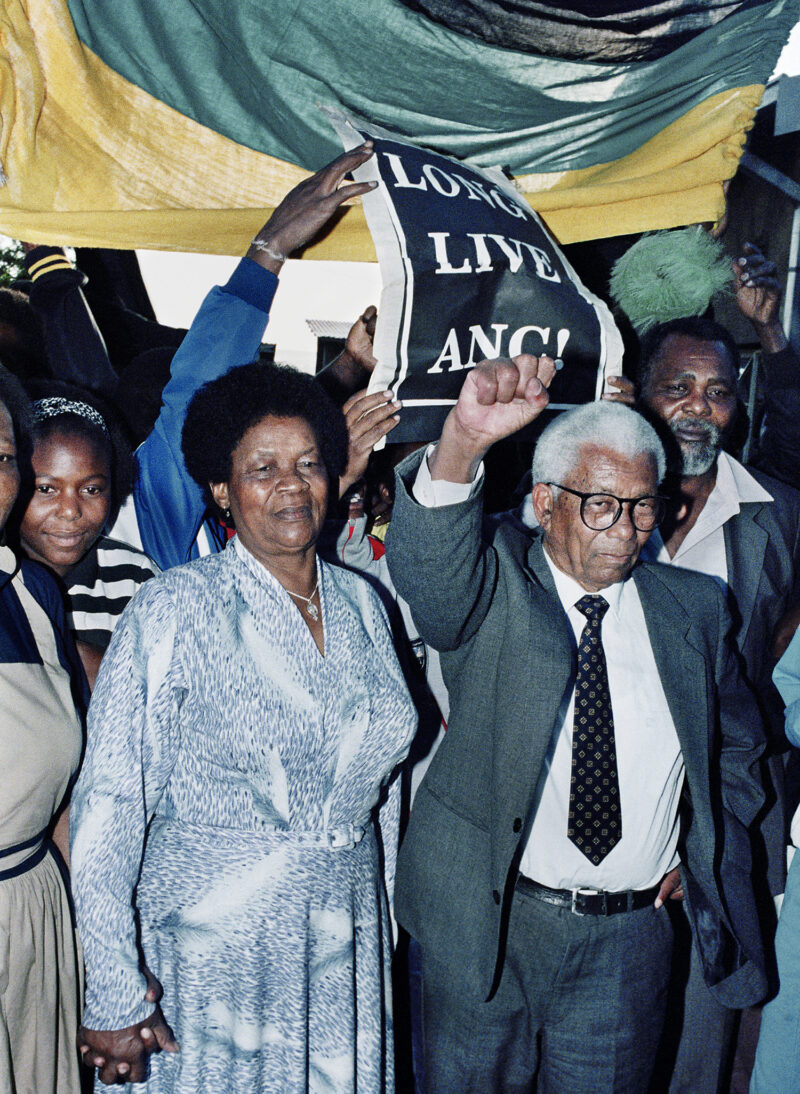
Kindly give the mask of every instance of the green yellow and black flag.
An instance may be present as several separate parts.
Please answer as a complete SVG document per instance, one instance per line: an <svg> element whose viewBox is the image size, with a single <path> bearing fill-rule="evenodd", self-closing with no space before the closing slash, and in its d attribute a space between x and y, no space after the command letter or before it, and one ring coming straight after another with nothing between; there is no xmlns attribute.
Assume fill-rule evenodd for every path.
<svg viewBox="0 0 800 1094"><path fill-rule="evenodd" d="M766 80L800 12L799 0L662 0L658 3L573 1L567 6L525 0L100 0L0 0L0 230L17 238L87 245L238 253L290 186L341 150L321 106L353 111L422 145L482 166L508 167L525 196L563 242L717 219L722 209L722 182L733 175ZM375 257L361 209L356 204L310 256L357 259Z"/></svg>

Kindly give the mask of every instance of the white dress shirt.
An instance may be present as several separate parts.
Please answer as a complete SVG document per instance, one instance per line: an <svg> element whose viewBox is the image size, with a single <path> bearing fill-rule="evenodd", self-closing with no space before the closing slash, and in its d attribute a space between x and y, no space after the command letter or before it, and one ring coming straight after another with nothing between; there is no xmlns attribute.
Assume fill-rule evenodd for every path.
<svg viewBox="0 0 800 1094"><path fill-rule="evenodd" d="M647 888L658 883L677 862L678 806L684 778L684 764L679 742L654 659L638 592L632 579L600 590L610 607L603 618L601 631L613 712L623 837L597 867L567 838L575 689L565 696L547 759L532 828L521 862L521 873L549 887L604 889L610 891ZM587 618L574 606L587 592L576 581L556 567L545 551L545 556L577 644Z"/></svg>
<svg viewBox="0 0 800 1094"><path fill-rule="evenodd" d="M772 497L740 462L722 451L718 457L716 482L696 522L671 558L657 528L652 534L641 555L642 559L680 566L715 577L725 592L727 588L728 574L723 527L726 522L740 512L741 504L747 502L773 502Z"/></svg>
<svg viewBox="0 0 800 1094"><path fill-rule="evenodd" d="M658 883L677 862L678 806L684 778L684 765L678 738L657 670L638 593L632 579L601 590L610 606L602 621L602 639L606 657L614 723L622 823L622 839L597 867L567 838L572 749L574 686L564 698L543 773L532 829L522 857L520 872L538 882L554 888L586 888L613 892L648 888ZM430 507L459 503L475 493L483 473L482 466L472 484L457 484L431 478L427 462L430 446L416 477L412 493L420 504ZM576 643L587 619L573 606L587 591L556 567L544 551L560 599L569 620Z"/></svg>

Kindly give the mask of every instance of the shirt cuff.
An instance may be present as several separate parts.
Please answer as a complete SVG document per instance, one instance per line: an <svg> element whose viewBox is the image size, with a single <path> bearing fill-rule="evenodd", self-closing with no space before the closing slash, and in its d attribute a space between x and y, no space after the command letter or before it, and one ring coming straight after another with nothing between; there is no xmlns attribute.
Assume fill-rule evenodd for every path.
<svg viewBox="0 0 800 1094"><path fill-rule="evenodd" d="M239 263L231 275L227 283L221 287L223 291L239 297L246 303L262 310L268 312L278 284L278 278L274 273L245 257Z"/></svg>
<svg viewBox="0 0 800 1094"><path fill-rule="evenodd" d="M484 474L484 466L482 461L472 483L454 483L444 480L432 480L428 464L428 459L436 446L433 442L426 450L425 456L421 462L412 489L415 500L424 507L434 508L461 503L468 500L476 494L482 485Z"/></svg>

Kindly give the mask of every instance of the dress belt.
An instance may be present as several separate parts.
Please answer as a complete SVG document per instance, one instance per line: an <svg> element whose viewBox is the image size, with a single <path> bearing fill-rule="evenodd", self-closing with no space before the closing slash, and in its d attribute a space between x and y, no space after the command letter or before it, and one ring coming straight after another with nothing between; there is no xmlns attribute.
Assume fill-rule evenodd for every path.
<svg viewBox="0 0 800 1094"><path fill-rule="evenodd" d="M34 852L15 866L5 870L0 870L0 881L19 876L31 870L41 862L47 853L48 846L45 840L47 830L43 830L35 836L13 846L0 850L0 859L5 858L35 846Z"/></svg>
<svg viewBox="0 0 800 1094"><path fill-rule="evenodd" d="M175 818L161 821L165 833L182 828L199 832L210 831L235 838L242 838L256 843L265 836L273 836L300 846L325 848L332 852L347 849L353 849L364 837L367 831L365 826L349 823L326 829L316 830L297 830L274 827L267 827L263 829L235 829L189 821L185 821Z"/></svg>
<svg viewBox="0 0 800 1094"><path fill-rule="evenodd" d="M654 903L660 889L660 884L644 890L632 890L621 892L611 892L582 889L554 889L540 884L520 874L516 886L518 890L543 902L568 909L574 914L584 916L596 915L605 916L638 910Z"/></svg>

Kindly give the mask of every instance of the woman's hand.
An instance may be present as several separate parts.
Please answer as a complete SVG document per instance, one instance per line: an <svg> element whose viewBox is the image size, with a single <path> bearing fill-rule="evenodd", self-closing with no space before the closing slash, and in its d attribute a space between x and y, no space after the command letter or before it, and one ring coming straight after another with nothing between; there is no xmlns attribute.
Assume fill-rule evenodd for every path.
<svg viewBox="0 0 800 1094"><path fill-rule="evenodd" d="M398 424L400 404L389 391L370 394L362 390L347 400L342 409L345 416L348 434L348 460L346 469L339 481L339 497L343 496L349 488L365 474L370 455L376 443L390 432Z"/></svg>
<svg viewBox="0 0 800 1094"><path fill-rule="evenodd" d="M77 1041L83 1063L88 1067L98 1069L99 1079L108 1085L130 1082L142 1082L146 1076L148 1056L162 1050L175 1053L181 1050L158 1005L155 1012L144 1021L136 1025L115 1031L96 1031L80 1026ZM143 968L148 985L145 998L149 1002L159 1003L163 993L162 986L149 969Z"/></svg>
<svg viewBox="0 0 800 1094"><path fill-rule="evenodd" d="M372 190L378 184L373 181L339 186L346 175L368 160L373 153L373 144L367 141L357 149L344 153L312 176L302 182L287 194L256 237L265 250L253 244L245 256L277 274L285 259L296 250L306 245L325 225L344 202Z"/></svg>

